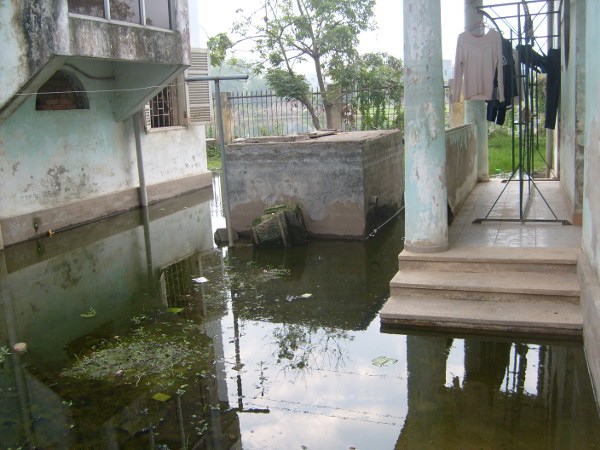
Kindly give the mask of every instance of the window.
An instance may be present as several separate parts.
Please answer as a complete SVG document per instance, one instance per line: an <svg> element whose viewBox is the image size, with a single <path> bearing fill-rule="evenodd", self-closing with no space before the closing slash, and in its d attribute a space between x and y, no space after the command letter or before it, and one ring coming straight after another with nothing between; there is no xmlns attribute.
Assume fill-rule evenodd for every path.
<svg viewBox="0 0 600 450"><path fill-rule="evenodd" d="M146 132L155 129L164 129L170 127L184 126L188 124L187 119L185 92L183 88L183 77L181 76L170 84L166 86L153 98L146 104L144 109L145 115L145 124Z"/></svg>
<svg viewBox="0 0 600 450"><path fill-rule="evenodd" d="M59 70L39 89L36 98L36 110L56 110L89 109L89 102L87 96L81 83L75 76L60 70Z"/></svg>
<svg viewBox="0 0 600 450"><path fill-rule="evenodd" d="M110 19L140 24L141 13L139 0L110 0Z"/></svg>
<svg viewBox="0 0 600 450"><path fill-rule="evenodd" d="M69 8L69 12L79 14L119 21L127 22L168 29L171 28L171 0L68 0Z"/></svg>
<svg viewBox="0 0 600 450"><path fill-rule="evenodd" d="M175 126L179 125L178 116L178 107L177 88L176 84L170 84L151 100L149 104L149 112L150 128L161 128Z"/></svg>

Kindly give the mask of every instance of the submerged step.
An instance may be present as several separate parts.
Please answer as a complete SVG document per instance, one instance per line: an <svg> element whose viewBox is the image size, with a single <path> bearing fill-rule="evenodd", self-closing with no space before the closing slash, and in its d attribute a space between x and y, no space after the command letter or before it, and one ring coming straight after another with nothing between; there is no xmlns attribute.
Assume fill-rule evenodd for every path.
<svg viewBox="0 0 600 450"><path fill-rule="evenodd" d="M576 273L577 261L580 250L576 248L562 247L551 248L529 247L453 247L444 252L428 254L415 253L404 250L399 255L399 269L422 270L438 270L479 272L518 271L539 272L545 273L552 272L559 272Z"/></svg>
<svg viewBox="0 0 600 450"><path fill-rule="evenodd" d="M489 301L499 300L508 301L538 301L542 300L561 301L575 304L579 303L580 289L576 274L566 273L556 274L512 272L456 272L425 270L399 270L390 283L391 295L403 295L428 296L441 298Z"/></svg>
<svg viewBox="0 0 600 450"><path fill-rule="evenodd" d="M492 332L549 335L558 335L581 338L583 323L581 311L578 305L545 301L533 302L485 302L404 296L391 296L380 312L381 326L411 329L417 328L432 329L442 329L472 332Z"/></svg>

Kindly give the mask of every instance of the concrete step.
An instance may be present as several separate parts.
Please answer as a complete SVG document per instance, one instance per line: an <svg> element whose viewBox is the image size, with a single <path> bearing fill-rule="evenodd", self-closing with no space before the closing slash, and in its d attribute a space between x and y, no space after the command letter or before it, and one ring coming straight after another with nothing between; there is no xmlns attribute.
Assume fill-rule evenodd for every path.
<svg viewBox="0 0 600 450"><path fill-rule="evenodd" d="M533 247L529 248L515 247L454 247L445 252L428 254L414 253L404 250L399 254L399 269L404 270L426 270L449 271L478 272L497 272L504 271L517 272L522 271L548 273L557 273L561 272L576 273L577 267L577 260L580 250L573 248L545 248Z"/></svg>
<svg viewBox="0 0 600 450"><path fill-rule="evenodd" d="M456 300L444 298L400 296L395 295L390 297L380 312L380 320L383 328L406 329L441 329L449 331L496 333L512 335L516 333L522 334L571 338L582 338L582 314L578 304L542 301L532 302L487 302Z"/></svg>
<svg viewBox="0 0 600 450"><path fill-rule="evenodd" d="M458 300L518 302L553 301L578 304L580 295L580 288L576 273L548 273L514 272L505 271L497 273L487 272L454 272L435 270L409 270L403 269L398 271L390 283L390 296L409 297L428 297Z"/></svg>

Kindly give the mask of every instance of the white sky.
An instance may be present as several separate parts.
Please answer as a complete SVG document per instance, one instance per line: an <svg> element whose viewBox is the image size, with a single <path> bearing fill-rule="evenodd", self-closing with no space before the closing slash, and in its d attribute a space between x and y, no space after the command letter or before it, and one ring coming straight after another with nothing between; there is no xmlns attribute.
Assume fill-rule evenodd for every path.
<svg viewBox="0 0 600 450"><path fill-rule="evenodd" d="M242 8L250 12L260 6L262 0L189 0L190 6L190 26L192 47L205 47L207 38L221 32L229 32L237 17L236 10ZM360 35L359 53L381 51L403 59L403 20L402 16L403 0L376 0L375 15L378 30ZM464 8L465 0L440 0L441 4L442 24L442 45L443 59L454 59L458 34L464 30ZM241 51L238 56L245 57Z"/></svg>

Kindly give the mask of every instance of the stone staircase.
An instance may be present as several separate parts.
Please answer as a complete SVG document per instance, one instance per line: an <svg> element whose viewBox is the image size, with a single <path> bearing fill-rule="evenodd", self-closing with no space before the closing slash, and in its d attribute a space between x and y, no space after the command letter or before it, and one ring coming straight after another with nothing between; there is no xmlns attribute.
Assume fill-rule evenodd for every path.
<svg viewBox="0 0 600 450"><path fill-rule="evenodd" d="M582 316L579 304L580 288L577 273L577 257L580 250L573 248L463 247L457 247L441 253L420 254L403 251L399 257L399 270L390 283L390 297L380 312L380 320L383 328L418 329L440 329L467 332L538 335L571 338L582 338Z"/></svg>

